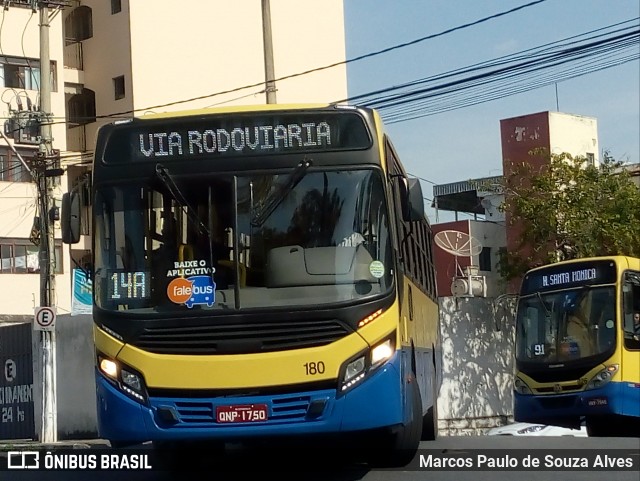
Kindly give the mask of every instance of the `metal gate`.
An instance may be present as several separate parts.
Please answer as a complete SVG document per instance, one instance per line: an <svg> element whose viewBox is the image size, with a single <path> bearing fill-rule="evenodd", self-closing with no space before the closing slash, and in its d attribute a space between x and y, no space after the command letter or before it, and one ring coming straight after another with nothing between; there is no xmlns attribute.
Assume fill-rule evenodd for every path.
<svg viewBox="0 0 640 481"><path fill-rule="evenodd" d="M0 440L17 439L35 439L33 388L32 335L32 327L30 323L16 324L0 324L0 368L2 372L0 376Z"/></svg>

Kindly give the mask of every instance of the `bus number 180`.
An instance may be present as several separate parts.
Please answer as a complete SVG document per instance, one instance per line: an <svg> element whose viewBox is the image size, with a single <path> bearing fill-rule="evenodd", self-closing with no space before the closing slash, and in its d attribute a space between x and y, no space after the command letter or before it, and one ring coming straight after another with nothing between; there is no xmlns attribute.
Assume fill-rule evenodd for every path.
<svg viewBox="0 0 640 481"><path fill-rule="evenodd" d="M321 360L317 362L312 362L306 363L302 366L305 368L305 372L307 376L311 376L319 374L324 374L325 370L325 364Z"/></svg>

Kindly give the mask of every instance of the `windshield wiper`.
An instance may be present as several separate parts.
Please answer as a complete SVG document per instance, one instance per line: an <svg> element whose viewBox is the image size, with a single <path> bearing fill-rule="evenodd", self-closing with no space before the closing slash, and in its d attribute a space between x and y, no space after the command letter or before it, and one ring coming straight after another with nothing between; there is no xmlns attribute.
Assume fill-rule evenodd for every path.
<svg viewBox="0 0 640 481"><path fill-rule="evenodd" d="M592 286L591 284L586 284L580 287L581 291L577 296L575 302L575 306L576 310L578 308L580 303L588 293Z"/></svg>
<svg viewBox="0 0 640 481"><path fill-rule="evenodd" d="M539 300L545 311L545 315L547 318L551 318L551 312L548 308L539 291L537 291L536 294Z"/></svg>
<svg viewBox="0 0 640 481"><path fill-rule="evenodd" d="M286 181L267 196L263 205L253 216L251 220L251 225L255 227L262 226L269 217L288 195L297 185L305 175L312 162L310 159L303 159L298 165L289 175Z"/></svg>
<svg viewBox="0 0 640 481"><path fill-rule="evenodd" d="M156 164L156 174L166 188L177 203L183 208L183 213L186 209L187 218L199 229L200 233L205 234L210 237L210 232L196 214L195 211L179 188L166 168L160 164Z"/></svg>

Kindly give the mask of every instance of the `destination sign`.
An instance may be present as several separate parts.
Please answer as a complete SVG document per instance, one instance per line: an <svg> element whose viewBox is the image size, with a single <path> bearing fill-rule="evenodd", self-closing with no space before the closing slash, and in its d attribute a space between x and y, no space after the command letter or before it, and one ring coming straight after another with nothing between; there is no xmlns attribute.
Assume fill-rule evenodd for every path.
<svg viewBox="0 0 640 481"><path fill-rule="evenodd" d="M138 271L132 272L119 270L117 271L108 271L109 275L107 287L108 299L112 301L124 301L140 299L148 299L150 296L150 273L142 271Z"/></svg>
<svg viewBox="0 0 640 481"><path fill-rule="evenodd" d="M554 290L585 285L597 285L614 283L616 280L616 267L614 263L610 261L595 261L591 262L580 262L568 264L556 265L552 265L527 274L523 280L521 294L526 295L539 291Z"/></svg>
<svg viewBox="0 0 640 481"><path fill-rule="evenodd" d="M337 112L298 113L281 113L277 115L241 116L180 117L160 120L138 120L115 127L107 142L104 159L108 163L120 163L132 161L148 161L188 159L245 155L257 155L325 150L365 149L371 146L371 138L361 116L355 113Z"/></svg>

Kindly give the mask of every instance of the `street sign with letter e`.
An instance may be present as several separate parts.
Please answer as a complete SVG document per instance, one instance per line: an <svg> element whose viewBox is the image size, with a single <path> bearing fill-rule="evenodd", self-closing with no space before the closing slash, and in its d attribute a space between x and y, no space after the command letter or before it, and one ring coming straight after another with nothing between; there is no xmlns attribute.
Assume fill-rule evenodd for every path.
<svg viewBox="0 0 640 481"><path fill-rule="evenodd" d="M36 307L35 309L34 330L47 331L53 331L55 326L56 315L54 307L44 307Z"/></svg>

